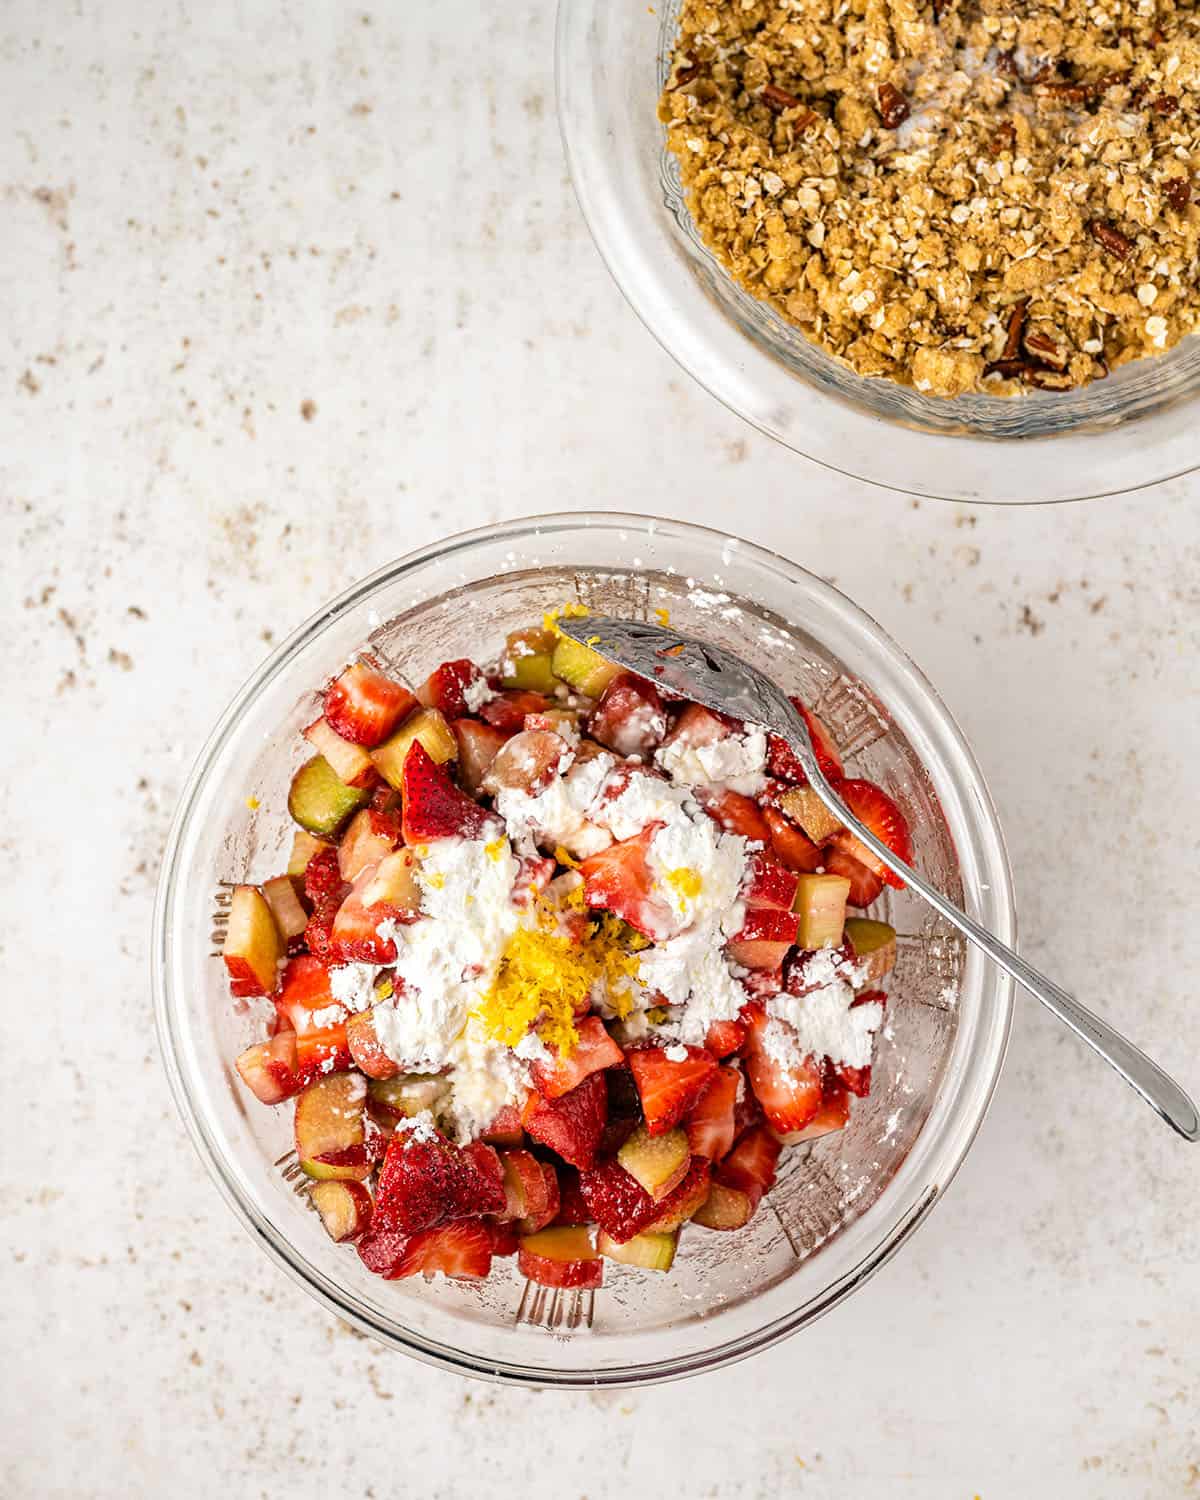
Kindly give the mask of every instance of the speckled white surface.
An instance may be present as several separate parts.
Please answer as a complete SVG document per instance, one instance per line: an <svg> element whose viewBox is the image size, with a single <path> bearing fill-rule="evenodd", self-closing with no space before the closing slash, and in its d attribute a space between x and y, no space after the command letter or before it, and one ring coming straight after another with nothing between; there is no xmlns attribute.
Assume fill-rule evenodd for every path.
<svg viewBox="0 0 1200 1500"><path fill-rule="evenodd" d="M642 1393L590 1397L519 1394L434 1373L354 1337L285 1281L234 1223L196 1161L168 1101L151 1030L145 958L156 863L180 780L215 715L274 640L353 577L445 532L533 510L610 505L731 526L836 579L925 665L977 747L1011 841L1026 949L1198 1087L1196 871L1200 831L1200 483L1070 509L977 511L869 492L771 448L678 373L628 312L592 250L567 184L552 112L551 0L447 0L368 14L334 3L6 4L0 8L0 296L0 489L4 518L6 1113L1 1491L5 1497L192 1496L680 1495L1111 1500L1200 1495L1200 1154L1172 1138L1126 1090L1030 1004L1023 1005L997 1102L957 1183L919 1235L872 1283L806 1335L729 1372Z"/></svg>

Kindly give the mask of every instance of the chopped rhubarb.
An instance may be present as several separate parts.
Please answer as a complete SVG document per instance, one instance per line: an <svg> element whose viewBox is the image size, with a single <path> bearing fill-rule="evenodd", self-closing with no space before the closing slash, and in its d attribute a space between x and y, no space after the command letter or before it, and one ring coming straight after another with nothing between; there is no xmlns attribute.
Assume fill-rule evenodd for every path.
<svg viewBox="0 0 1200 1500"><path fill-rule="evenodd" d="M596 1289L603 1284L603 1261L598 1254L588 1231L581 1227L556 1226L519 1240L518 1269L530 1280L552 1288Z"/></svg>
<svg viewBox="0 0 1200 1500"><path fill-rule="evenodd" d="M318 754L300 767L293 778L288 799L289 813L300 826L312 834L327 835L335 833L352 813L368 799L367 790L350 786L340 780L327 760Z"/></svg>
<svg viewBox="0 0 1200 1500"><path fill-rule="evenodd" d="M688 1133L678 1127L660 1135L654 1135L643 1125L637 1127L617 1152L617 1160L639 1183L656 1203L664 1199L675 1189L688 1173L691 1156Z"/></svg>
<svg viewBox="0 0 1200 1500"><path fill-rule="evenodd" d="M538 626L510 632L500 663L501 684L504 688L538 692L542 694L553 694L558 683L553 667L553 654L556 642L554 633Z"/></svg>
<svg viewBox="0 0 1200 1500"><path fill-rule="evenodd" d="M850 881L835 874L809 874L799 876L793 907L798 920L797 945L804 950L841 947L844 937L846 904L850 891Z"/></svg>
<svg viewBox="0 0 1200 1500"><path fill-rule="evenodd" d="M328 764L339 781L352 788L370 788L379 779L370 756L361 746L344 739L333 730L325 719L321 717L303 731L305 738L313 748Z"/></svg>
<svg viewBox="0 0 1200 1500"><path fill-rule="evenodd" d="M366 1232L370 1225L373 1207L370 1193L361 1181L332 1180L316 1181L310 1191L310 1199L316 1209L327 1232L334 1241L339 1243L354 1240Z"/></svg>
<svg viewBox="0 0 1200 1500"><path fill-rule="evenodd" d="M343 881L353 882L366 867L377 864L401 843L400 818L394 813L383 813L365 807L354 815L344 834L338 849L339 870Z"/></svg>
<svg viewBox="0 0 1200 1500"><path fill-rule="evenodd" d="M237 1057L235 1065L242 1080L260 1102L270 1105L277 1104L297 1094L304 1085L304 1080L298 1075L295 1032L281 1029L270 1041L249 1047Z"/></svg>
<svg viewBox="0 0 1200 1500"><path fill-rule="evenodd" d="M222 953L230 978L243 984L242 993L269 995L275 991L278 981L278 966L284 955L285 946L268 901L255 886L242 885L234 888Z"/></svg>
<svg viewBox="0 0 1200 1500"><path fill-rule="evenodd" d="M307 925L308 916L300 902L295 884L288 874L266 881L262 888L262 893L273 915L277 929L286 951L291 951L300 943Z"/></svg>
<svg viewBox="0 0 1200 1500"><path fill-rule="evenodd" d="M443 715L437 709L423 709L409 717L392 736L370 753L376 769L395 790L402 790L404 766L410 750L418 742L430 759L441 765L454 759L458 752L458 740Z"/></svg>
<svg viewBox="0 0 1200 1500"><path fill-rule="evenodd" d="M460 783L468 793L475 795L479 793L488 770L508 738L506 734L493 726L471 718L459 718L450 725L458 746L458 763Z"/></svg>
<svg viewBox="0 0 1200 1500"><path fill-rule="evenodd" d="M845 923L845 937L850 944L866 984L878 985L896 964L896 932L888 923L864 918L848 918Z"/></svg>
<svg viewBox="0 0 1200 1500"><path fill-rule="evenodd" d="M320 1078L309 1084L297 1099L295 1114L295 1143L302 1170L312 1178L365 1180L371 1173L365 1142L366 1083L359 1074L341 1073Z"/></svg>
<svg viewBox="0 0 1200 1500"><path fill-rule="evenodd" d="M647 1270L667 1271L671 1269L676 1252L678 1236L677 1231L672 1233L642 1233L623 1243L619 1243L601 1231L597 1238L597 1248L605 1258Z"/></svg>
<svg viewBox="0 0 1200 1500"><path fill-rule="evenodd" d="M561 634L556 641L552 657L552 669L555 675L585 697L599 699L608 685L621 671L619 667L592 649Z"/></svg>
<svg viewBox="0 0 1200 1500"><path fill-rule="evenodd" d="M782 813L798 826L813 844L821 846L841 831L843 824L826 806L818 794L810 786L790 788L779 798L779 806Z"/></svg>

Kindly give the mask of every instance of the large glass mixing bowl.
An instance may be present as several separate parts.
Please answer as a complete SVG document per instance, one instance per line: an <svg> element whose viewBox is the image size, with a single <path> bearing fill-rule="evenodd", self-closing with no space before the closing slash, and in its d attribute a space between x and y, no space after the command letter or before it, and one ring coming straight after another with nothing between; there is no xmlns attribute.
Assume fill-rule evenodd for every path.
<svg viewBox="0 0 1200 1500"><path fill-rule="evenodd" d="M1012 1006L1011 985L914 897L889 890L877 908L901 933L886 1030L880 1039L872 1094L857 1104L847 1131L785 1152L778 1181L747 1230L734 1234L686 1230L672 1274L656 1275L606 1263L604 1288L592 1295L527 1289L510 1259L484 1284L379 1280L364 1269L352 1248L335 1245L275 1165L291 1147L291 1109L265 1109L240 1085L231 1063L241 1048L260 1037L265 1002L232 1002L213 938L224 882L263 879L283 867L292 832L285 810L289 778L306 751L297 731L316 716L322 684L363 645L415 680L447 656L488 657L508 631L571 599L612 614L644 618L665 607L678 628L723 642L820 707L855 770L884 784L913 825L916 865L1007 943L1014 939L1012 896L1004 845L980 771L947 711L916 667L870 618L836 590L786 559L732 537L675 522L599 513L531 518L450 538L393 563L356 585L298 629L247 683L216 726L187 783L165 853L155 919L152 980L163 1056L177 1102L194 1142L228 1202L272 1259L337 1315L390 1345L448 1368L507 1381L562 1386L630 1384L672 1378L736 1360L803 1327L852 1291L904 1242L943 1192L976 1133L1002 1065Z"/></svg>

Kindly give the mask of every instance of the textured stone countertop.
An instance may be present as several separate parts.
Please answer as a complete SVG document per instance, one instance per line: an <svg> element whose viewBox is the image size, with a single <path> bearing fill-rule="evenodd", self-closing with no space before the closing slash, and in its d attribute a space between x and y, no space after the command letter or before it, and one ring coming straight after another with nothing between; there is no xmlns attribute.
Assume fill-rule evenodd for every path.
<svg viewBox="0 0 1200 1500"><path fill-rule="evenodd" d="M339 1325L260 1255L217 1196L179 1126L158 1062L147 988L148 925L159 854L182 778L216 715L275 640L354 577L445 533L526 512L581 507L636 508L738 530L833 579L878 618L929 672L979 753L1010 841L1026 950L1196 1086L1200 940L1195 918L1200 827L1200 485L1193 479L1131 497L1060 508L971 509L867 491L775 448L712 401L663 355L627 309L593 250L568 185L552 110L551 0L453 0L368 13L326 0L47 5L11 0L0 9L0 295L0 495L4 518L4 931L8 1025L0 1492L13 1500L121 1496L677 1495L1108 1500L1200 1496L1200 1160L1035 1005L1022 1003L997 1100L955 1185L914 1240L872 1282L810 1331L752 1362L692 1382L621 1395L529 1394L465 1381L390 1354Z"/></svg>

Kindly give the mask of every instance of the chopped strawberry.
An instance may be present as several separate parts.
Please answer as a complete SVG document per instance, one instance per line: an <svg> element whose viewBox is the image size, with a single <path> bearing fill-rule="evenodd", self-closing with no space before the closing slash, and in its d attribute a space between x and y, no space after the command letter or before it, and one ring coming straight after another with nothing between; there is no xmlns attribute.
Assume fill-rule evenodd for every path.
<svg viewBox="0 0 1200 1500"><path fill-rule="evenodd" d="M446 770L432 759L420 741L416 739L407 753L402 772L403 832L405 843L411 846L446 837L477 839L493 836L502 827L496 819L453 784Z"/></svg>
<svg viewBox="0 0 1200 1500"><path fill-rule="evenodd" d="M705 812L725 830L750 840L767 844L770 838L770 829L762 811L754 800L747 796L728 789L711 793L703 788L696 788L696 796Z"/></svg>
<svg viewBox="0 0 1200 1500"><path fill-rule="evenodd" d="M443 662L417 690L417 697L426 708L437 708L448 720L459 718L468 712L465 696L466 689L477 681L482 682L483 674L473 662L465 658Z"/></svg>
<svg viewBox="0 0 1200 1500"><path fill-rule="evenodd" d="M770 846L775 857L794 873L813 873L823 867L823 851L777 809L769 807L764 810L764 817L768 827Z"/></svg>
<svg viewBox="0 0 1200 1500"><path fill-rule="evenodd" d="M786 912L792 911L798 884L797 875L768 854L758 853L750 857L740 896L748 907L771 908Z"/></svg>
<svg viewBox="0 0 1200 1500"><path fill-rule="evenodd" d="M655 822L635 837L612 845L582 861L578 869L584 880L585 898L589 906L610 910L655 941L668 936L677 925L674 914L666 901L653 894L654 877L647 860L647 850L650 842L661 826Z"/></svg>
<svg viewBox="0 0 1200 1500"><path fill-rule="evenodd" d="M839 840L850 835L840 835L822 854L825 873L848 879L851 885L846 899L849 904L861 909L870 906L882 893L883 881L875 872L840 846Z"/></svg>
<svg viewBox="0 0 1200 1500"><path fill-rule="evenodd" d="M846 779L834 788L850 810L880 841L903 861L912 862L912 845L909 827L906 819L892 798L874 783L861 779ZM835 847L856 860L882 880L896 889L904 889L904 882L889 870L863 843L847 831L835 836L833 843Z"/></svg>
<svg viewBox="0 0 1200 1500"><path fill-rule="evenodd" d="M304 873L304 889L306 897L315 904L324 898L332 896L340 900L348 887L340 871L339 854L337 847L328 844L317 851L309 861Z"/></svg>
<svg viewBox="0 0 1200 1500"><path fill-rule="evenodd" d="M732 1151L716 1170L716 1178L722 1184L747 1194L754 1207L771 1187L775 1179L776 1166L781 1150L780 1143L766 1126L756 1126L742 1136Z"/></svg>
<svg viewBox="0 0 1200 1500"><path fill-rule="evenodd" d="M513 1150L502 1153L503 1179L506 1196L505 1214L510 1219L518 1221L519 1234L531 1234L551 1223L559 1211L558 1179L552 1166L537 1160L528 1150Z"/></svg>
<svg viewBox="0 0 1200 1500"><path fill-rule="evenodd" d="M594 1164L598 1144L603 1133L607 1112L607 1089L603 1072L589 1074L575 1089L553 1101L545 1099L538 1093L531 1093L523 1111L523 1124L529 1136L554 1152L569 1164L586 1170Z"/></svg>
<svg viewBox="0 0 1200 1500"><path fill-rule="evenodd" d="M492 1222L490 1226L492 1239L492 1256L505 1258L516 1254L519 1246L518 1235L514 1226L508 1223Z"/></svg>
<svg viewBox="0 0 1200 1500"><path fill-rule="evenodd" d="M739 721L729 716L723 715L697 704L690 703L682 711L664 742L664 746L670 746L678 742L689 748L697 748L710 745L741 731L743 727Z"/></svg>
<svg viewBox="0 0 1200 1500"><path fill-rule="evenodd" d="M397 1229L411 1235L446 1220L504 1212L505 1200L503 1185L485 1163L440 1136L433 1140L420 1139L414 1130L397 1129L390 1140L377 1188L375 1222L378 1230Z"/></svg>
<svg viewBox="0 0 1200 1500"><path fill-rule="evenodd" d="M329 952L338 963L363 962L386 965L396 960L397 950L394 939L380 935L377 928L387 918L407 920L412 916L393 907L365 904L362 893L371 886L378 866L372 865L362 872L336 913L329 936Z"/></svg>
<svg viewBox="0 0 1200 1500"><path fill-rule="evenodd" d="M751 907L746 911L743 927L727 944L726 951L732 961L750 969L774 970L779 967L790 946L796 942L797 918L793 913L762 907Z"/></svg>
<svg viewBox="0 0 1200 1500"><path fill-rule="evenodd" d="M503 1147L515 1147L520 1145L523 1139L524 1131L521 1121L521 1111L517 1105L511 1104L503 1107L487 1129L482 1132L482 1139L490 1144Z"/></svg>
<svg viewBox="0 0 1200 1500"><path fill-rule="evenodd" d="M567 1056L556 1055L553 1062L535 1062L532 1067L533 1083L546 1099L555 1099L571 1091L591 1073L624 1063L624 1054L608 1033L599 1017L589 1016L577 1023L578 1044Z"/></svg>
<svg viewBox="0 0 1200 1500"><path fill-rule="evenodd" d="M381 782L372 792L369 806L372 811L379 812L394 812L399 810L401 800L399 791L392 787L386 782Z"/></svg>
<svg viewBox="0 0 1200 1500"><path fill-rule="evenodd" d="M526 728L509 738L496 754L482 783L482 789L491 795L504 790L517 790L536 797L549 786L570 763L572 753L563 738L555 731Z"/></svg>
<svg viewBox="0 0 1200 1500"><path fill-rule="evenodd" d="M520 690L507 690L499 693L480 708L480 715L487 723L506 733L515 733L523 728L526 715L544 712L549 703L544 695L536 692Z"/></svg>
<svg viewBox="0 0 1200 1500"><path fill-rule="evenodd" d="M812 740L818 766L828 781L839 780L844 774L843 764L834 739L822 721L797 698L793 696L791 701L805 722ZM769 740L768 767L772 774L802 785L807 783L808 778L795 754L782 738L772 735Z"/></svg>
<svg viewBox="0 0 1200 1500"><path fill-rule="evenodd" d="M638 1090L647 1129L651 1135L663 1134L677 1124L697 1100L718 1068L715 1059L704 1048L686 1047L687 1057L677 1061L667 1056L667 1049L660 1047L637 1048L626 1055Z"/></svg>
<svg viewBox="0 0 1200 1500"><path fill-rule="evenodd" d="M558 1172L559 1192L559 1207L555 1223L568 1226L587 1225L593 1222L590 1212L583 1197L581 1185L581 1174L576 1168L564 1167Z"/></svg>
<svg viewBox="0 0 1200 1500"><path fill-rule="evenodd" d="M746 1037L746 1026L739 1020L726 1019L712 1022L706 1035L705 1042L706 1049L716 1057L721 1058L731 1055L740 1049Z"/></svg>
<svg viewBox="0 0 1200 1500"><path fill-rule="evenodd" d="M667 718L662 699L654 685L634 674L623 671L611 680L588 719L588 732L591 738L624 757L640 756L645 760L662 741L667 731Z"/></svg>
<svg viewBox="0 0 1200 1500"><path fill-rule="evenodd" d="M295 1034L296 1074L306 1083L326 1074L348 1071L354 1064L349 1048L345 1020L340 1020L329 1025Z"/></svg>
<svg viewBox="0 0 1200 1500"><path fill-rule="evenodd" d="M615 1241L622 1244L637 1234L661 1212L661 1206L617 1160L610 1160L580 1175L580 1191L592 1219Z"/></svg>
<svg viewBox="0 0 1200 1500"><path fill-rule="evenodd" d="M732 1149L735 1137L735 1110L739 1079L739 1073L732 1067L723 1066L718 1068L687 1115L685 1122L691 1154L718 1161Z"/></svg>
<svg viewBox="0 0 1200 1500"><path fill-rule="evenodd" d="M510 736L491 725L472 718L457 718L450 725L458 744L458 762L459 778L464 789L473 795L479 792L486 774L497 754Z"/></svg>
<svg viewBox="0 0 1200 1500"><path fill-rule="evenodd" d="M460 1220L415 1233L403 1233L375 1227L356 1244L360 1256L369 1269L389 1279L399 1279L418 1274L431 1275L438 1272L453 1278L482 1279L490 1273L494 1242L494 1228L477 1220Z"/></svg>
<svg viewBox="0 0 1200 1500"><path fill-rule="evenodd" d="M377 1035L373 1007L351 1015L346 1022L347 1043L355 1066L369 1078L383 1080L395 1078L402 1070L398 1063L388 1055Z"/></svg>
<svg viewBox="0 0 1200 1500"><path fill-rule="evenodd" d="M320 898L315 902L305 929L304 941L310 953L319 958L327 960L333 957L331 942L332 928L342 902L339 895L327 895Z"/></svg>
<svg viewBox="0 0 1200 1500"><path fill-rule="evenodd" d="M746 1013L750 1028L745 1062L746 1076L770 1126L781 1133L799 1130L809 1123L820 1107L822 1096L822 1073L819 1062L807 1057L790 1069L768 1052L764 1044L764 1034L769 1023L762 1007L752 1007Z"/></svg>
<svg viewBox="0 0 1200 1500"><path fill-rule="evenodd" d="M350 667L330 685L326 692L324 710L326 721L339 736L356 744L371 748L381 744L417 706L417 700L407 687L360 661Z"/></svg>
<svg viewBox="0 0 1200 1500"><path fill-rule="evenodd" d="M276 1007L293 1031L301 1033L313 1031L346 1017L346 1008L332 999L328 964L310 955L299 955L289 961L283 972L280 992L276 999Z"/></svg>
<svg viewBox="0 0 1200 1500"><path fill-rule="evenodd" d="M850 1117L850 1094L841 1079L826 1077L824 1084L821 1104L807 1125L799 1130L783 1134L783 1143L790 1145L817 1138L844 1129Z"/></svg>

